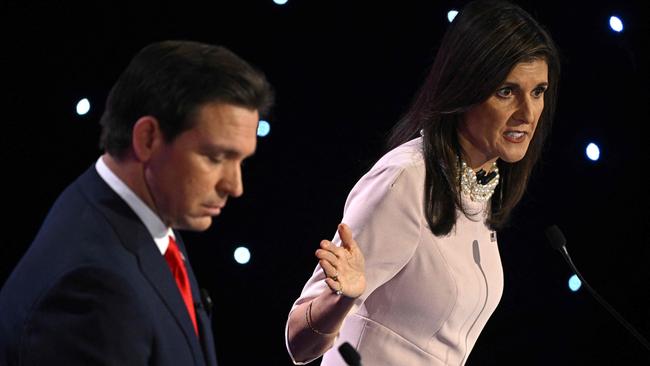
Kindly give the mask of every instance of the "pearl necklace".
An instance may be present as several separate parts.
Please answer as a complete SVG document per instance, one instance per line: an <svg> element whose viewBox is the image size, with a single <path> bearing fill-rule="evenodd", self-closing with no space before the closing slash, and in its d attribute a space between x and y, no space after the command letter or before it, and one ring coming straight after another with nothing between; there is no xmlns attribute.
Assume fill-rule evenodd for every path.
<svg viewBox="0 0 650 366"><path fill-rule="evenodd" d="M486 174L483 170L479 170L478 176L461 158L461 168L458 174L462 193L470 197L471 200L475 202L485 202L490 198L499 182L499 177L498 168L496 162L493 162L491 172Z"/></svg>

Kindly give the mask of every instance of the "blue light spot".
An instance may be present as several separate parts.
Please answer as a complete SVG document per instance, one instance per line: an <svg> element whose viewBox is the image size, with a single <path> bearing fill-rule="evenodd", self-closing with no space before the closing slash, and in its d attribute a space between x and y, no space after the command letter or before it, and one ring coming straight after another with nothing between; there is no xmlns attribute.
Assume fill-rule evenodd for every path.
<svg viewBox="0 0 650 366"><path fill-rule="evenodd" d="M597 161L599 159L600 155L600 150L598 146L594 143L589 143L586 149L586 154L589 159L593 161Z"/></svg>
<svg viewBox="0 0 650 366"><path fill-rule="evenodd" d="M267 136L270 132L270 123L264 120L260 120L258 125L257 134L259 137L263 137Z"/></svg>
<svg viewBox="0 0 650 366"><path fill-rule="evenodd" d="M447 15L447 17L450 23L453 21L456 16L457 16L458 12L457 10L450 10Z"/></svg>
<svg viewBox="0 0 650 366"><path fill-rule="evenodd" d="M274 3L278 5L284 5L289 1L287 0L273 0Z"/></svg>
<svg viewBox="0 0 650 366"><path fill-rule="evenodd" d="M245 247L239 247L235 249L234 254L234 258L236 262L240 264L244 264L248 263L251 257L251 254L249 250Z"/></svg>
<svg viewBox="0 0 650 366"><path fill-rule="evenodd" d="M570 289L574 292L578 291L579 290L581 286L581 282L577 275L573 274L575 275L571 276L568 282L568 285Z"/></svg>
<svg viewBox="0 0 650 366"><path fill-rule="evenodd" d="M84 98L79 101L76 106L76 111L78 115L84 115L88 113L90 109L90 103L88 99Z"/></svg>
<svg viewBox="0 0 650 366"><path fill-rule="evenodd" d="M609 20L609 24L612 30L613 30L616 32L622 32L624 27L623 28L623 23L621 19L616 16L611 16Z"/></svg>

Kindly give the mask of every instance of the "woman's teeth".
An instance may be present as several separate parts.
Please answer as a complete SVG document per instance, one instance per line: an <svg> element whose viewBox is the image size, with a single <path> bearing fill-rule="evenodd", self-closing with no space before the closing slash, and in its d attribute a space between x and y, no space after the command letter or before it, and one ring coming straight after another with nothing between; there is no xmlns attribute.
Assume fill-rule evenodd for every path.
<svg viewBox="0 0 650 366"><path fill-rule="evenodd" d="M515 139L519 139L523 137L525 133L524 132L510 131L511 132L506 132L506 134L507 136Z"/></svg>

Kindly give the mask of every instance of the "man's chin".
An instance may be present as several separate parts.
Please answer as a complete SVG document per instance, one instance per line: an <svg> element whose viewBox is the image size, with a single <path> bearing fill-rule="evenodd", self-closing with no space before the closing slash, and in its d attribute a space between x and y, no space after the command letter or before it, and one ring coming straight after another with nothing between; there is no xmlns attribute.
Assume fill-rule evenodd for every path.
<svg viewBox="0 0 650 366"><path fill-rule="evenodd" d="M175 227L173 228L181 230L201 232L207 230L211 226L212 222L212 216L203 216L199 217L189 218Z"/></svg>

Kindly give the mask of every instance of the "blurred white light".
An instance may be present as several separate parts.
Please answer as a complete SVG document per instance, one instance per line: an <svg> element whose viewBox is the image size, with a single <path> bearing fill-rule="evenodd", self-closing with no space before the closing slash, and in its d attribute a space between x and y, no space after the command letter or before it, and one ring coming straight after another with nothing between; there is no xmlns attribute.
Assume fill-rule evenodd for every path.
<svg viewBox="0 0 650 366"><path fill-rule="evenodd" d="M234 260L240 264L245 264L249 262L251 255L249 250L245 247L239 247L235 249L234 254Z"/></svg>
<svg viewBox="0 0 650 366"><path fill-rule="evenodd" d="M573 274L575 275L571 276L568 282L568 285L570 289L574 292L578 291L579 290L581 286L581 282L577 275Z"/></svg>
<svg viewBox="0 0 650 366"><path fill-rule="evenodd" d="M615 16L611 16L609 20L609 22L611 29L617 32L621 32L623 29L623 23L621 19Z"/></svg>
<svg viewBox="0 0 650 366"><path fill-rule="evenodd" d="M267 136L270 132L270 123L264 120L260 120L258 125L257 134L259 137L263 137Z"/></svg>
<svg viewBox="0 0 650 366"><path fill-rule="evenodd" d="M586 154L589 159L593 161L597 161L599 159L600 155L600 151L599 147L595 144L593 143L589 143L586 149Z"/></svg>
<svg viewBox="0 0 650 366"><path fill-rule="evenodd" d="M273 0L274 3L278 5L284 5L286 4L288 0Z"/></svg>
<svg viewBox="0 0 650 366"><path fill-rule="evenodd" d="M88 99L84 98L79 101L76 106L76 111L78 115L84 115L88 113L90 109L90 103Z"/></svg>
<svg viewBox="0 0 650 366"><path fill-rule="evenodd" d="M447 15L447 17L450 23L453 21L456 16L457 16L458 12L457 10L450 10Z"/></svg>

